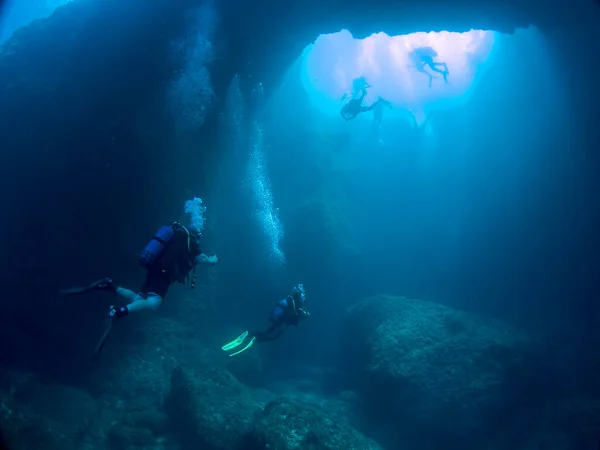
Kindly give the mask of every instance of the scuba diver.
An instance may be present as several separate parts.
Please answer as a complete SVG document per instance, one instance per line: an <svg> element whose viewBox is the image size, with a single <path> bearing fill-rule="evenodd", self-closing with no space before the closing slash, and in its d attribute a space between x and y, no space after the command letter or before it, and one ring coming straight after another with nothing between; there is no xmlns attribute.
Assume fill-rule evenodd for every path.
<svg viewBox="0 0 600 450"><path fill-rule="evenodd" d="M217 256L208 256L201 252L199 239L204 223L203 213L206 209L198 197L185 203L185 212L190 215L190 222L187 227L175 222L160 228L141 253L139 257L139 264L147 270L146 278L137 293L129 289L116 286L111 278L104 278L96 281L87 286L60 290L61 294L68 295L80 295L98 291L107 291L123 298L129 303L118 307L111 304L106 318L104 332L94 352L94 357L100 352L111 329L114 321L134 312L145 310L156 310L162 303L171 285L176 282L184 284L188 283L191 288L195 288L195 268L197 264L209 264L213 266L218 262Z"/></svg>
<svg viewBox="0 0 600 450"><path fill-rule="evenodd" d="M408 55L415 65L409 67L415 67L417 71L421 72L429 77L428 85L431 89L432 85L433 76L425 70L425 66L427 66L433 71L442 74L445 82L448 83L447 76L449 75L449 71L446 62L437 62L433 59L438 56L437 52L431 47L418 47Z"/></svg>
<svg viewBox="0 0 600 450"><path fill-rule="evenodd" d="M352 96L356 96L357 95L361 92L371 87L371 85L367 82L365 77L361 76L354 79L353 80Z"/></svg>
<svg viewBox="0 0 600 450"><path fill-rule="evenodd" d="M364 91L365 91L372 86L367 82L365 76L354 78L352 84L352 89L351 94L345 93L342 96L340 100L343 101L348 97L353 98L357 97Z"/></svg>
<svg viewBox="0 0 600 450"><path fill-rule="evenodd" d="M255 342L272 341L280 337L289 325L297 326L301 319L311 316L304 308L306 298L303 285L300 284L292 289L292 293L282 300L278 302L269 319L272 322L266 331L246 331L233 341L220 348L227 352L238 348L246 343L242 348L228 355L234 356L239 354L250 348Z"/></svg>
<svg viewBox="0 0 600 450"><path fill-rule="evenodd" d="M343 106L340 112L342 116L346 121L353 119L358 115L362 113L370 111L374 109L379 105L383 103L391 107L391 103L388 101L380 97L379 99L369 106L363 106L362 102L367 93L365 88L360 95L354 97Z"/></svg>
<svg viewBox="0 0 600 450"><path fill-rule="evenodd" d="M340 112L342 116L346 121L354 118L361 113L373 110L383 103L391 107L391 103L379 97L379 99L370 106L363 106L362 103L367 93L367 89L371 87L364 76L353 79L352 95L350 99L342 108ZM345 93L341 99L343 101L349 96ZM383 114L379 114L379 123Z"/></svg>

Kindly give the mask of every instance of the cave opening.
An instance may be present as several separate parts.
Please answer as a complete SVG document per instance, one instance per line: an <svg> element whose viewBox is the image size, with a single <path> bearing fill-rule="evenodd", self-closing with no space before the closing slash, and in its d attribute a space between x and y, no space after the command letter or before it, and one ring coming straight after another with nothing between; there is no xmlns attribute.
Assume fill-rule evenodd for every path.
<svg viewBox="0 0 600 450"><path fill-rule="evenodd" d="M322 113L331 116L339 116L340 104L361 93L361 84L366 87L365 105L373 104L380 97L390 101L395 111L387 114L402 116L422 126L431 111L465 105L484 75L502 59L511 58L510 50L516 46L528 47L543 40L537 29L531 27L526 29L518 29L511 35L489 30L472 30L465 32L419 32L403 35L391 36L383 32L375 33L363 39L354 38L349 30L320 35L314 42L305 48L301 56L301 80L312 106Z"/></svg>

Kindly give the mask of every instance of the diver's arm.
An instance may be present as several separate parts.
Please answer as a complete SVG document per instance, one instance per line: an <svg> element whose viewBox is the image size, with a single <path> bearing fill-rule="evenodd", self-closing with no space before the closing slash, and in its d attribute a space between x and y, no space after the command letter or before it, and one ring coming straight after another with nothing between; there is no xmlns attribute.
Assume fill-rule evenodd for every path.
<svg viewBox="0 0 600 450"><path fill-rule="evenodd" d="M218 261L217 255L209 256L206 255L202 253L196 257L196 263L199 264L209 264L214 266Z"/></svg>

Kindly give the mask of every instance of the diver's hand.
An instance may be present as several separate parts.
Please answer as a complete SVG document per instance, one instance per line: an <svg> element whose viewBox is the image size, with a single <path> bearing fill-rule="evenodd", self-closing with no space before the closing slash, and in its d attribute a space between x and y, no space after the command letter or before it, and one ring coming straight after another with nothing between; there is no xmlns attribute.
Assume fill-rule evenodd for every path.
<svg viewBox="0 0 600 450"><path fill-rule="evenodd" d="M212 255L214 256L207 257L207 263L211 264L211 266L215 266L216 265L218 261L218 257L216 255Z"/></svg>

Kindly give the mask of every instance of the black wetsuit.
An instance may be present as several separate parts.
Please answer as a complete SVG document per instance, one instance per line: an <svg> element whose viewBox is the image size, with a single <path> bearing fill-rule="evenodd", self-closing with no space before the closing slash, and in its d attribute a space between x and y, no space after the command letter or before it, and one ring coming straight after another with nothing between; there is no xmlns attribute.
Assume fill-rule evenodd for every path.
<svg viewBox="0 0 600 450"><path fill-rule="evenodd" d="M366 95L366 91L363 91L359 97L352 98L347 104L343 106L342 110L340 112L342 116L345 120L350 120L354 118L361 113L367 112L373 110L381 103L385 101L380 98L369 106L363 106L362 103L363 100Z"/></svg>
<svg viewBox="0 0 600 450"><path fill-rule="evenodd" d="M428 76L429 80L428 81L429 88L430 86L431 88L433 79L432 75L425 71L425 66L428 66L431 70L436 72L442 74L445 82L448 83L447 77L449 73L448 71L447 64L442 62L435 62L431 56L422 55L419 62L416 65L417 70L422 73ZM439 70L438 66L444 68Z"/></svg>
<svg viewBox="0 0 600 450"><path fill-rule="evenodd" d="M292 297L288 296L287 298L279 302L275 308L270 318L272 323L265 332L253 332L252 335L255 336L257 341L271 341L280 337L288 326L292 325L297 326L303 313L302 309Z"/></svg>
<svg viewBox="0 0 600 450"><path fill-rule="evenodd" d="M147 298L149 293L153 293L164 299L173 281L169 273L165 271L156 269L148 269L145 279L138 293L142 298Z"/></svg>
<svg viewBox="0 0 600 450"><path fill-rule="evenodd" d="M193 233L189 233L182 227L174 226L175 234L172 241L167 244L161 258L148 268L145 280L139 290L139 295L146 299L149 293L153 293L158 295L164 299L167 294L170 287L174 282L185 283L188 278L190 272L194 269L196 262L196 257L200 255L201 251L197 236Z"/></svg>

